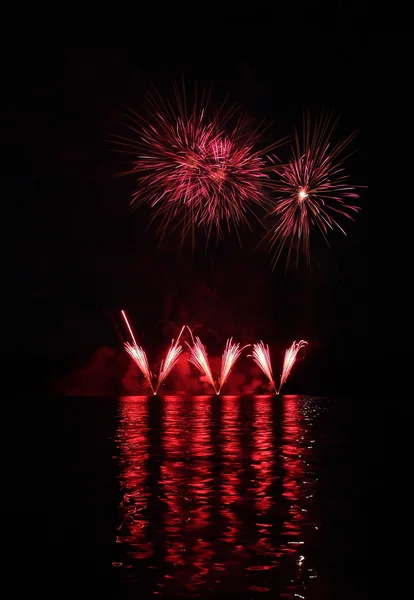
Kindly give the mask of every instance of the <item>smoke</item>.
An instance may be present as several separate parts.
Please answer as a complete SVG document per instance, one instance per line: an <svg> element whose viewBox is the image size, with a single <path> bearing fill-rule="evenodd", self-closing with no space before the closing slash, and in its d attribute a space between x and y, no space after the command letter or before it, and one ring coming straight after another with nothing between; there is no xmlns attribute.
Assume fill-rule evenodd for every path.
<svg viewBox="0 0 414 600"><path fill-rule="evenodd" d="M114 349L105 346L100 348L95 352L87 363L83 366L66 375L55 384L57 393L73 396L93 396L117 394L118 382L122 369L123 357L118 356Z"/></svg>

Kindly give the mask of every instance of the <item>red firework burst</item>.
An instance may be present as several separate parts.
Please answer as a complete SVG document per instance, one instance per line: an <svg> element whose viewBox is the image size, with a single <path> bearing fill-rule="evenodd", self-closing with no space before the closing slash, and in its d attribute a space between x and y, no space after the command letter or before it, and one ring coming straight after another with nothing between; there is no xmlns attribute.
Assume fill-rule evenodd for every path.
<svg viewBox="0 0 414 600"><path fill-rule="evenodd" d="M224 112L222 107L213 117L207 118L208 97L204 92L199 99L196 92L194 102L189 109L186 101L185 90L181 92L175 87L175 104L168 103L155 90L149 95L148 122L131 111L130 116L130 128L135 138L117 138L117 144L123 151L133 155L132 168L127 172L138 174L138 187L132 198L131 205L136 206L146 203L153 209L153 219L159 219L159 232L162 238L168 229L180 229L182 243L187 235L191 234L194 245L195 228L203 227L208 239L214 229L220 238L224 225L227 230L236 229L243 223L249 225L249 218L255 206L262 206L267 202L262 190L262 182L267 179L264 162L261 156L272 148L260 152L254 149L259 137L259 130L249 131L247 119L241 117L228 135L224 131L224 126L235 114L234 108Z"/></svg>
<svg viewBox="0 0 414 600"><path fill-rule="evenodd" d="M253 144L253 134L250 139L244 140L244 122L240 121L231 136L224 135L217 137L210 143L205 165L205 202L200 203L199 222L205 224L209 234L214 226L220 236L223 223L228 231L243 224L249 225L249 216L255 216L255 208L266 205L267 201L261 185L268 176L265 171L265 164L259 153L254 151Z"/></svg>
<svg viewBox="0 0 414 600"><path fill-rule="evenodd" d="M344 171L343 164L346 158L343 153L345 149L355 136L355 132L335 145L331 143L332 132L336 124L331 117L322 116L317 119L313 128L309 116L304 116L302 142L297 131L295 137L295 144L292 148L292 159L286 164L282 164L277 157L272 157L273 163L272 171L279 178L271 183L272 187L277 193L276 203L271 213L277 217L278 223L268 234L270 241L270 247L274 250L273 267L277 263L284 248L288 246L287 263L290 259L292 250L296 248L296 258L298 262L300 250L305 254L308 265L310 265L310 239L311 231L314 227L321 232L326 241L328 232L336 227L346 234L342 226L338 223L337 219L343 217L353 220L353 216L360 208L351 203L360 196L349 183L348 177Z"/></svg>

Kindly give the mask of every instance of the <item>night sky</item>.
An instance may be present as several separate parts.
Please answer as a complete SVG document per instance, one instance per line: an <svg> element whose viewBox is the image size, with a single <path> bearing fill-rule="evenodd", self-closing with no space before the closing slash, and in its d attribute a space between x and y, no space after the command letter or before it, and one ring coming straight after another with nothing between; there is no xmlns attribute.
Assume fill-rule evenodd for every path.
<svg viewBox="0 0 414 600"><path fill-rule="evenodd" d="M182 322L205 325L204 340L214 354L231 334L245 343L264 338L279 352L294 339L307 338L312 344L302 376L306 383L300 392L346 391L355 387L368 389L379 360L392 351L387 322L377 302L392 298L389 289L383 291L384 266L378 258L379 229L386 200L377 196L371 174L372 159L381 149L372 147L371 126L373 99L373 43L378 43L378 35L329 36L301 44L294 40L289 47L266 38L250 46L240 31L241 46L229 42L228 49L184 52L174 47L160 57L137 46L131 49L32 49L20 62L9 99L8 126L13 140L9 152L6 179L6 257L12 257L7 292L10 308L6 320L12 324L13 336L3 358L17 374L25 361L29 375L21 383L25 389L53 391L54 380L81 366L99 347L106 346L122 351L119 309L127 309L144 344L153 353L164 347ZM360 191L361 211L355 222L347 224L347 238L338 232L330 237L330 248L316 235L312 242L312 269L309 273L303 264L286 272L284 261L272 272L265 248L255 249L257 239L246 230L242 232L242 249L233 235L206 250L201 242L194 253L188 248L180 249L173 235L158 245L155 226L147 229L149 211L143 208L131 213L128 202L134 190L134 177L116 177L125 167L125 157L112 151L110 136L125 132L124 105L140 111L149 84L153 81L162 94L172 94L172 83L183 75L186 82L212 87L213 98L228 98L259 121L270 122L266 135L271 139L290 134L300 123L303 108L315 115L324 108L339 114L338 137L360 129L346 168L354 185L368 186ZM388 53L378 44L382 58Z"/></svg>

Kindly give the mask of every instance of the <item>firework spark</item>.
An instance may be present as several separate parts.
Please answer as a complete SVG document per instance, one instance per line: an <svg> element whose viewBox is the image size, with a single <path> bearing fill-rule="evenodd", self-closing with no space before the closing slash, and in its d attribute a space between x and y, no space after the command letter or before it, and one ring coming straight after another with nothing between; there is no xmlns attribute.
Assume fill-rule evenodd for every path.
<svg viewBox="0 0 414 600"><path fill-rule="evenodd" d="M192 346L188 345L190 349L190 356L189 361L200 371L203 376L205 376L217 395L218 393L214 379L211 370L206 350L199 337L196 337L194 342Z"/></svg>
<svg viewBox="0 0 414 600"><path fill-rule="evenodd" d="M124 319L131 337L133 344L125 343L124 346L129 355L131 356L139 368L149 384L154 395L156 395L160 387L176 364L180 355L182 352L182 347L179 342L183 332L186 327L184 324L175 342L173 339L164 360L161 363L156 386L154 387L152 382L153 376L149 367L148 359L146 354L142 347L138 346L131 327L127 318L125 311L121 309L121 314Z"/></svg>
<svg viewBox="0 0 414 600"><path fill-rule="evenodd" d="M116 143L120 151L132 154L132 167L127 173L138 174L138 188L131 201L131 205L149 204L153 210L153 219L159 219L159 232L162 238L169 229L180 229L181 244L190 233L194 245L196 228L204 228L208 241L213 229L220 238L224 226L228 230L237 229L242 224L250 225L249 221L255 207L264 206L268 201L262 190L262 185L268 178L262 157L277 146L279 142L261 151L256 149L262 131L257 128L252 131L247 118L239 117L229 133L225 133L225 127L236 113L234 106L226 112L222 108L209 118L207 114L209 96L203 92L199 98L196 89L193 105L188 107L184 85L182 91L175 85L175 104L166 101L154 90L148 94L148 121L133 112L129 113L131 137L116 137Z"/></svg>
<svg viewBox="0 0 414 600"><path fill-rule="evenodd" d="M273 389L277 393L276 385L274 381L269 346L260 341L260 343L253 344L252 357L254 361L268 378Z"/></svg>
<svg viewBox="0 0 414 600"><path fill-rule="evenodd" d="M135 346L137 346L137 343L135 338L131 327L127 318L126 314L124 310L121 310L121 314L126 324L132 340Z"/></svg>
<svg viewBox="0 0 414 600"><path fill-rule="evenodd" d="M249 344L241 348L239 343L233 343L231 338L227 340L225 349L222 358L221 369L218 388L217 395L221 392L222 387L225 383L230 373L243 350L249 346Z"/></svg>
<svg viewBox="0 0 414 600"><path fill-rule="evenodd" d="M173 368L177 362L182 352L182 347L179 343L180 338L186 326L183 326L178 337L176 341L172 340L171 345L167 352L165 359L161 363L158 378L157 384L155 388L155 393L157 394L160 387Z"/></svg>
<svg viewBox="0 0 414 600"><path fill-rule="evenodd" d="M280 380L279 390L276 393L280 394L281 389L284 384L289 376L293 366L295 364L299 351L303 348L307 346L308 342L303 340L298 341L300 342L293 341L292 346L285 351L282 373Z"/></svg>
<svg viewBox="0 0 414 600"><path fill-rule="evenodd" d="M268 202L261 186L268 177L265 171L265 164L259 153L254 150L256 132L246 137L244 131L247 125L241 119L231 135L219 135L210 143L205 156L204 170L204 197L198 206L196 222L204 225L209 236L214 228L219 238L224 227L229 233L233 228L237 231L240 226L245 225L250 226L250 217L255 215L255 208L265 206Z"/></svg>
<svg viewBox="0 0 414 600"><path fill-rule="evenodd" d="M124 345L126 352L131 356L138 367L142 373L147 382L148 382L152 392L155 393L152 383L152 374L149 367L148 359L146 353L142 347L137 344L134 334L131 327L124 310L121 310L121 314L126 324L132 340L133 344L126 342Z"/></svg>
<svg viewBox="0 0 414 600"><path fill-rule="evenodd" d="M132 345L127 342L124 345L125 349L132 358L141 371L143 375L149 384L151 390L154 395L156 394L152 384L152 374L149 367L147 356L143 348L137 345Z"/></svg>
<svg viewBox="0 0 414 600"><path fill-rule="evenodd" d="M327 242L327 234L336 227L346 234L342 226L338 223L337 219L343 217L351 220L360 209L352 203L360 196L349 183L342 165L347 157L343 155L344 150L356 136L355 132L335 145L331 141L333 130L336 124L331 117L320 116L313 127L309 116L304 116L302 141L297 131L295 137L295 144L292 148L292 157L287 164L282 164L276 156L272 157L273 166L272 171L278 178L270 184L277 194L276 203L271 213L277 217L278 225L268 233L270 249L274 249L273 266L277 263L286 245L288 247L287 264L290 260L292 250L296 248L296 263L301 249L304 253L309 267L310 263L310 235L313 228L318 229Z"/></svg>

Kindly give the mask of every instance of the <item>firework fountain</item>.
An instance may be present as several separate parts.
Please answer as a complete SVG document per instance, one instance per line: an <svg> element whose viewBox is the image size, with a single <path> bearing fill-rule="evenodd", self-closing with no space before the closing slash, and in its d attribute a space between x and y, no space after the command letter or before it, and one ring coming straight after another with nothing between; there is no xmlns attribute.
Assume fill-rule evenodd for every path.
<svg viewBox="0 0 414 600"><path fill-rule="evenodd" d="M183 326L176 341L172 340L170 347L167 352L165 359L161 363L160 369L158 377L157 384L155 390L157 394L160 387L167 377L177 362L183 350L182 346L178 344L182 334L186 326Z"/></svg>
<svg viewBox="0 0 414 600"><path fill-rule="evenodd" d="M277 395L277 390L273 375L269 346L260 341L260 343L253 344L252 357L254 361L268 378L272 388Z"/></svg>
<svg viewBox="0 0 414 600"><path fill-rule="evenodd" d="M222 357L220 374L216 383L212 373L206 349L198 336L194 338L191 329L187 326L183 326L176 340L173 339L165 357L161 362L156 384L153 383L154 377L150 369L146 353L142 347L138 345L124 310L120 312L126 324L132 340L132 344L127 341L124 345L125 349L132 358L148 383L153 394L157 395L160 388L176 364L183 351L183 347L179 342L186 327L191 335L192 344L186 343L190 352L189 362L194 365L211 386L215 394L219 395L237 361L244 349L251 345L246 345L241 348L239 343L233 342L233 338L228 338ZM304 340L295 341L285 352L279 387L277 387L274 378L269 347L261 341L253 344L252 354L250 355L268 379L273 390L278 395L289 376L299 353L309 343Z"/></svg>
<svg viewBox="0 0 414 600"><path fill-rule="evenodd" d="M176 341L173 339L165 357L161 363L156 385L153 385L153 375L149 367L148 359L146 354L142 347L138 346L130 325L124 310L121 313L129 330L133 343L126 342L124 346L126 351L133 359L151 388L152 392L155 396L158 392L160 387L176 364L183 349L181 345L179 345L179 341L186 326L183 326Z"/></svg>
<svg viewBox="0 0 414 600"><path fill-rule="evenodd" d="M211 370L205 346L202 343L199 337L196 337L194 341L192 347L188 344L190 351L190 355L189 362L193 364L207 380L213 388L215 393L219 395Z"/></svg>
<svg viewBox="0 0 414 600"><path fill-rule="evenodd" d="M294 341L290 347L285 352L284 360L280 380L279 388L278 389L274 380L269 347L268 345L265 346L263 342L253 344L252 357L254 361L268 378L271 386L278 396L283 386L289 376L294 364L296 362L299 351L309 343L301 339L299 342Z"/></svg>
<svg viewBox="0 0 414 600"><path fill-rule="evenodd" d="M143 375L150 387L154 395L156 393L153 387L152 380L152 374L149 367L148 359L146 353L142 347L137 344L135 337L124 310L121 310L121 314L126 324L132 339L133 344L126 342L124 345L126 352L131 356Z"/></svg>
<svg viewBox="0 0 414 600"><path fill-rule="evenodd" d="M290 347L285 351L283 366L282 370L282 374L280 378L280 384L278 389L277 394L280 394L282 387L286 381L289 376L293 366L297 359L298 354L300 350L308 345L308 342L304 340L300 340L299 342L294 341Z"/></svg>
<svg viewBox="0 0 414 600"><path fill-rule="evenodd" d="M189 330L193 341L192 346L188 345L190 349L190 356L189 360L201 373L207 380L213 388L216 395L220 394L223 386L226 382L235 364L243 351L248 345L241 347L239 343L234 343L232 338L228 339L222 356L221 369L217 385L212 374L206 350L199 337L193 338L191 330Z"/></svg>
<svg viewBox="0 0 414 600"><path fill-rule="evenodd" d="M240 343L233 343L232 338L227 340L225 349L222 357L221 370L219 379L218 384L218 390L217 394L219 394L228 377L236 362L245 348L249 347L249 345L246 345L240 348Z"/></svg>

